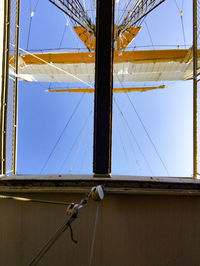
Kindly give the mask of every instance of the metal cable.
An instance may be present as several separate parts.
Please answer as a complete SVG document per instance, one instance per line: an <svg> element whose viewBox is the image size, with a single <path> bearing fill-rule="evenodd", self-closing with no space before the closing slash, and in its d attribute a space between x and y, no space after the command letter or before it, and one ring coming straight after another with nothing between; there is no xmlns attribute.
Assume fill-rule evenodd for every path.
<svg viewBox="0 0 200 266"><path fill-rule="evenodd" d="M59 136L59 137L53 147L42 168L41 169L40 174L42 173L50 159L58 144L60 140L68 126L76 112L82 101L85 95L84 93L79 100L72 113L70 117L64 127Z"/></svg>
<svg viewBox="0 0 200 266"><path fill-rule="evenodd" d="M66 29L66 23L64 29L64 30L62 34L59 46L59 50L61 46L65 35ZM49 88L51 88L51 86L52 82L49 83Z"/></svg>
<svg viewBox="0 0 200 266"><path fill-rule="evenodd" d="M68 47L63 48L63 47L61 48L58 47L54 48L38 49L29 49L29 52L39 52L37 51L42 52L52 51L61 50L68 50L72 51L70 50L79 51L87 51L87 48L75 48L73 47L69 48L71 47L66 48ZM129 50L136 49L146 48L150 48L153 46L151 45L136 45L138 46L134 45L136 46L130 46L125 49ZM170 47L179 48L184 47L185 45L179 44L176 44L172 45L152 45L155 47L163 47L170 48L168 47L172 48ZM190 48L191 46L191 44L187 44L186 43L186 47ZM79 35L75 35L73 36L77 36Z"/></svg>
<svg viewBox="0 0 200 266"><path fill-rule="evenodd" d="M79 0L73 0L75 1L67 0L48 0L60 9L70 17L73 21L77 23L81 26L85 28L89 31L93 31L91 26L92 24L91 20L86 11L82 5Z"/></svg>
<svg viewBox="0 0 200 266"><path fill-rule="evenodd" d="M64 159L64 160L60 168L59 167L59 172L61 172L64 166L72 151L79 138L83 132L86 127L87 124L92 113L92 112L91 110L88 116L84 122L82 127L73 143L71 146L70 150L69 151Z"/></svg>
<svg viewBox="0 0 200 266"><path fill-rule="evenodd" d="M85 151L81 160L80 166L79 169L79 173L81 174L83 166L83 164L86 158L88 152L90 140L90 139L89 137L86 145ZM92 136L91 137L92 139Z"/></svg>
<svg viewBox="0 0 200 266"><path fill-rule="evenodd" d="M56 232L42 247L36 255L32 260L29 265L30 266L35 266L49 250L55 243L59 238L67 229L69 226L70 228L72 223L78 216L79 207L82 206L82 207L87 203L91 193L91 191L85 198L81 200L76 209L69 218ZM72 239L73 241L73 234L71 234Z"/></svg>
<svg viewBox="0 0 200 266"><path fill-rule="evenodd" d="M128 94L126 92L125 94L127 97L132 107L140 122L147 136L155 151L163 166L168 176L170 176L169 172L159 152L152 139L145 125L144 124L144 123L136 109L136 108L133 103Z"/></svg>
<svg viewBox="0 0 200 266"><path fill-rule="evenodd" d="M60 49L61 46L66 32L66 26L67 28L66 23L65 25L61 39L59 46Z"/></svg>
<svg viewBox="0 0 200 266"><path fill-rule="evenodd" d="M30 9L30 19L28 32L27 43L26 50L28 50L30 35L31 27L32 23L32 19L35 11L39 2L39 0L36 2L36 4L33 9L32 11L31 8L31 1L29 1Z"/></svg>
<svg viewBox="0 0 200 266"><path fill-rule="evenodd" d="M38 0L35 5L35 6L33 10L35 11L37 7L40 0Z"/></svg>
<svg viewBox="0 0 200 266"><path fill-rule="evenodd" d="M118 124L117 120L117 118L115 122L117 127L117 132L119 136L120 141L122 149L124 153L125 159L128 167L130 167L127 153L123 142L122 136L120 132L120 128Z"/></svg>
<svg viewBox="0 0 200 266"><path fill-rule="evenodd" d="M44 245L39 251L35 257L32 260L29 265L29 266L33 266L37 265L37 264L48 251L59 238L67 229L72 222L78 217L73 215L56 231L56 232Z"/></svg>
<svg viewBox="0 0 200 266"><path fill-rule="evenodd" d="M136 109L128 94L126 92L125 94L127 97L130 103L138 118L144 130L147 135L147 136L155 151L163 166L168 176L170 176L169 172L161 156L152 139L149 133L144 124L144 123ZM122 81L121 83L118 77L118 75L116 75L122 87L123 87ZM151 40L152 42L152 37ZM146 25L147 27L147 24ZM148 30L148 27L147 28ZM149 33L150 35L150 32ZM151 38L151 35L150 36ZM153 42L152 43L153 45Z"/></svg>
<svg viewBox="0 0 200 266"><path fill-rule="evenodd" d="M125 129L126 135L129 141L130 145L130 146L132 149L134 158L139 171L140 172L141 172L141 168L138 160L137 159L136 153L133 142L128 133L127 128L126 126L122 127ZM124 123L124 119L123 121L121 114L120 116L120 120L121 118L122 123Z"/></svg>
<svg viewBox="0 0 200 266"><path fill-rule="evenodd" d="M46 61L38 56L37 56L22 48L20 48L18 49L36 58L42 62L43 62L48 65L68 75L72 77L80 82L85 84L91 88L93 88L93 86L77 77L69 72L68 72L52 63L50 63Z"/></svg>
<svg viewBox="0 0 200 266"><path fill-rule="evenodd" d="M16 197L4 195L0 195L0 199L8 199L18 201L30 202L37 203L51 204L62 205L70 205L71 203L62 202L52 201L39 200L27 198L21 197Z"/></svg>
<svg viewBox="0 0 200 266"><path fill-rule="evenodd" d="M78 157L80 150L81 147L86 136L86 130L87 128L85 127L82 133L82 135L80 139L80 141L75 154L72 161L71 166L72 167L70 167L68 172L71 172L76 161ZM93 112L89 113L92 114L92 113Z"/></svg>
<svg viewBox="0 0 200 266"><path fill-rule="evenodd" d="M96 211L95 221L93 231L92 241L90 251L89 266L92 266L92 264L94 253L94 248L96 235L97 227L98 220L99 214L99 210L100 202L97 202L97 206Z"/></svg>
<svg viewBox="0 0 200 266"><path fill-rule="evenodd" d="M185 33L183 19L183 15L181 14L180 13L181 19L182 30L184 43L185 48L186 48L186 44Z"/></svg>
<svg viewBox="0 0 200 266"><path fill-rule="evenodd" d="M154 175L154 174L150 165L147 159L140 146L130 126L129 125L128 121L126 119L123 114L123 113L120 108L115 99L115 96L114 98L114 102L115 102L118 109L128 128L138 148L142 156L152 175Z"/></svg>
<svg viewBox="0 0 200 266"><path fill-rule="evenodd" d="M182 31L183 35L183 38L185 49L186 47L185 32L184 28L183 17L183 7L184 1L182 1L182 9L180 9L178 5L176 0L174 0L176 6L178 11L179 11L181 22Z"/></svg>
<svg viewBox="0 0 200 266"><path fill-rule="evenodd" d="M155 49L153 42L152 37L147 24L146 21L144 22L147 29L148 34L152 45L153 49Z"/></svg>
<svg viewBox="0 0 200 266"><path fill-rule="evenodd" d="M27 41L26 50L28 50L29 44L30 34L32 22L32 15L30 18L29 27Z"/></svg>

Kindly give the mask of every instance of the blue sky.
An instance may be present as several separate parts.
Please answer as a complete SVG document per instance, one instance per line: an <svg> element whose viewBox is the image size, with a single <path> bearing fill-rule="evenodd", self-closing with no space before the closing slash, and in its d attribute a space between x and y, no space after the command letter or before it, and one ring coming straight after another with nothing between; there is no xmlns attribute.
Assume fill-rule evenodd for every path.
<svg viewBox="0 0 200 266"><path fill-rule="evenodd" d="M169 85L166 89L142 93L138 92L128 93L129 99L125 93L114 95L113 112L113 140L112 163L112 174L129 175L143 175L168 176L166 170L158 157L131 104L132 102L160 155L168 171L170 176L192 176L192 142L192 96L192 81L183 82L176 81L174 82L161 82L157 85ZM48 87L73 87L80 84L54 84L34 82L30 83L19 81L18 135L18 151L17 174L92 174L93 146L93 117L94 95L88 94L52 93L44 92ZM30 19L30 11L34 11L29 38L28 50L63 48L64 49L85 48L72 31L71 24L67 22L64 14L48 1L36 0L27 1L21 0L21 9L20 47L27 50L28 35ZM148 15L139 34L131 44L129 49L141 49L145 46L152 46L147 49L157 49L162 45L178 49L184 42L180 14L178 8L183 9L183 20L185 39L185 45L192 46L192 1L176 0L167 0ZM64 131L64 129L79 102L81 103ZM138 84L134 83L133 86L155 85L155 83L145 83ZM60 47L62 35L65 29L64 37ZM144 161L144 155L148 163Z"/></svg>

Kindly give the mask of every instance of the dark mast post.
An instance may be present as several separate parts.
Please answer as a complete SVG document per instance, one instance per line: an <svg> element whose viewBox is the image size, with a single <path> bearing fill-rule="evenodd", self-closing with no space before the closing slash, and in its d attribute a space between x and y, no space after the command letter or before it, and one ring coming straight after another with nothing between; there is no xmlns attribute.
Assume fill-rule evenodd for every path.
<svg viewBox="0 0 200 266"><path fill-rule="evenodd" d="M114 24L114 6L115 0L97 0L96 21L96 39L95 62L96 67L95 72L95 102L94 111L95 109L94 118L94 143L93 166L93 171L95 175L110 175L111 171L111 159L112 137L112 112L113 90L113 46Z"/></svg>

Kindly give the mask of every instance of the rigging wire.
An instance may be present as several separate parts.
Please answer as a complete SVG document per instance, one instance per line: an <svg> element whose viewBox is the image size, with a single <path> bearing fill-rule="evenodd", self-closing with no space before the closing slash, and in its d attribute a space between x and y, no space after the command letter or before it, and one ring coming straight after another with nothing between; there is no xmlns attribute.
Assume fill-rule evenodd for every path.
<svg viewBox="0 0 200 266"><path fill-rule="evenodd" d="M160 154L151 137L144 123L136 109L135 105L134 105L129 96L127 93L124 93L128 99L134 111L142 126L147 136L155 151L158 157L166 172L169 177L170 175L165 163L164 162ZM121 83L118 76L118 75L116 75L122 87L123 87L122 81Z"/></svg>
<svg viewBox="0 0 200 266"><path fill-rule="evenodd" d="M41 259L48 251L53 245L67 229L70 225L75 219L74 217L70 217L56 232L45 244L40 250L37 255L33 258L29 265L30 266L34 266L38 264L38 263Z"/></svg>
<svg viewBox="0 0 200 266"><path fill-rule="evenodd" d="M81 129L79 132L79 133L75 139L72 145L71 146L71 147L64 160L59 169L59 172L61 172L65 164L71 153L77 142L79 138L83 132L85 128L86 127L90 117L92 113L92 110L91 110L88 116L87 118L86 116L86 120L85 120Z"/></svg>
<svg viewBox="0 0 200 266"><path fill-rule="evenodd" d="M27 41L26 50L28 50L29 45L30 33L31 29L32 21L33 14L31 10L30 19L28 33Z"/></svg>
<svg viewBox="0 0 200 266"><path fill-rule="evenodd" d="M118 15L118 20L116 21L119 26L120 24L120 23L123 18L124 16L125 18L126 11L128 8L132 0L129 0L129 3L128 0L127 1L127 2L123 9L123 12L120 17Z"/></svg>
<svg viewBox="0 0 200 266"><path fill-rule="evenodd" d="M186 49L186 44L185 33L183 19L183 15L181 11L180 10L181 22L183 35L184 45Z"/></svg>
<svg viewBox="0 0 200 266"><path fill-rule="evenodd" d="M91 27L92 23L91 20L86 11L79 0L74 1L62 0L49 0L49 1L60 9L66 14L70 17L70 19L76 23L80 26L85 28L89 31L93 31Z"/></svg>
<svg viewBox="0 0 200 266"><path fill-rule="evenodd" d="M127 154L123 141L122 136L119 129L120 128L118 124L118 120L116 119L115 118L116 122L115 122L117 126L117 132L119 135L119 137L122 149L124 153L125 159L128 167L130 168L129 162Z"/></svg>
<svg viewBox="0 0 200 266"><path fill-rule="evenodd" d="M31 14L32 6L31 8L32 4L31 6L31 0L29 0L29 6L30 12Z"/></svg>
<svg viewBox="0 0 200 266"><path fill-rule="evenodd" d="M68 25L65 24L64 30L62 34L59 46L59 50L61 46L66 32L66 26ZM51 88L51 86L52 82L49 83L49 88Z"/></svg>
<svg viewBox="0 0 200 266"><path fill-rule="evenodd" d="M71 172L76 161L78 157L80 150L81 147L85 138L86 130L85 131L86 127L82 133L83 133L83 134L80 140L79 145L73 159L71 166L71 169L70 167L68 172Z"/></svg>
<svg viewBox="0 0 200 266"><path fill-rule="evenodd" d="M81 174L83 168L83 164L87 156L87 155L89 148L90 139L91 139L92 139L92 135L91 138L89 138L88 139L86 146L85 151L82 158L79 169L79 173Z"/></svg>
<svg viewBox="0 0 200 266"><path fill-rule="evenodd" d="M129 130L139 150L150 171L153 176L154 174L150 165L147 159L140 146L133 132L133 131L129 125L128 121L126 120L125 116L124 116L122 111L117 103L116 99L115 98L114 96L114 101L116 104L117 108L119 111Z"/></svg>
<svg viewBox="0 0 200 266"><path fill-rule="evenodd" d="M67 25L65 23L65 25L62 35L59 46L59 50L61 46L66 32Z"/></svg>
<svg viewBox="0 0 200 266"><path fill-rule="evenodd" d="M50 159L58 144L64 133L72 119L78 109L78 108L80 105L85 95L84 93L80 98L71 115L64 127L59 136L59 137L53 147L43 166L40 171L40 175L42 173Z"/></svg>
<svg viewBox="0 0 200 266"><path fill-rule="evenodd" d="M72 33L72 34L76 40L77 46L78 48L76 49L81 50L80 45L79 39L80 40L78 36L73 29L73 27L69 27L69 28ZM65 13L63 13L64 16L67 22L66 26L67 24L68 26L70 22L71 24L71 20L69 20L69 19ZM72 49L70 48L69 48L70 50ZM67 49L66 47L65 49Z"/></svg>
<svg viewBox="0 0 200 266"><path fill-rule="evenodd" d="M181 7L183 11L184 1L185 0L182 0L182 7Z"/></svg>
<svg viewBox="0 0 200 266"><path fill-rule="evenodd" d="M153 48L154 49L155 49L154 45L151 34L148 27L146 20L145 22L144 22L147 29L148 34L150 39L151 44Z"/></svg>
<svg viewBox="0 0 200 266"><path fill-rule="evenodd" d="M139 172L141 172L141 168L138 160L137 159L135 150L134 145L131 138L130 137L127 130L127 126L125 126L126 124L125 125L124 122L123 117L122 117L120 112L120 117L122 124L124 124L124 125L123 128L125 129L126 135L129 141L130 145L131 149L132 147L133 154L135 161L136 164L138 168Z"/></svg>
<svg viewBox="0 0 200 266"><path fill-rule="evenodd" d="M164 2L166 0L159 0L155 5L156 0L150 1L148 5L148 0L146 0L142 5L142 7L139 7L139 3L140 5L141 1L137 1L136 5L135 3L134 3L131 8L128 12L126 16L125 15L121 25L119 26L123 29L121 31L122 33L128 29L126 28L134 27L132 26L137 26L141 25L141 22L147 14L154 10L154 9Z"/></svg>
<svg viewBox="0 0 200 266"><path fill-rule="evenodd" d="M32 23L32 19L34 15L34 13L38 5L39 1L40 0L37 0L37 1L32 11L31 6L31 0L29 1L30 11L30 16L29 27L28 32L27 43L26 50L28 50L29 45L30 35Z"/></svg>
<svg viewBox="0 0 200 266"><path fill-rule="evenodd" d="M0 195L0 199L8 199L18 201L28 202L37 203L51 204L60 205L69 205L72 203L61 202L57 201L53 201L39 200L27 198L21 197L17 197L4 195Z"/></svg>
<svg viewBox="0 0 200 266"><path fill-rule="evenodd" d="M174 0L175 4L180 15L181 23L183 37L184 45L186 49L186 45L185 32L183 20L183 10L184 0L182 2L182 9L180 9L178 5L176 0Z"/></svg>
<svg viewBox="0 0 200 266"><path fill-rule="evenodd" d="M20 48L18 49L34 57L48 65L68 75L74 77L72 78L76 79L82 83L83 83L90 87L91 88L93 88L93 86L79 78L67 71L66 71L63 69L57 66L52 63L50 63L39 57L34 54L33 54L26 50L22 48Z"/></svg>
<svg viewBox="0 0 200 266"><path fill-rule="evenodd" d="M169 172L160 154L151 137L142 119L137 111L135 106L130 98L130 97L126 92L125 94L127 97L133 109L141 124L147 136L155 151L165 170L168 176L170 176Z"/></svg>
<svg viewBox="0 0 200 266"><path fill-rule="evenodd" d="M78 51L88 51L88 49L87 48L83 48L79 47L80 48L68 47L68 48L66 47L62 48L56 47L54 48L37 49L29 49L29 52L44 52L51 51L64 50L68 50L73 51L71 50ZM133 45L135 46L130 46L126 48L126 50L130 50L135 49L133 50L144 48L150 48L153 46L151 45ZM179 48L184 47L185 45L179 44L169 45L165 45L159 44L161 45L152 45L156 48L157 46L158 48L161 47L172 48L170 47ZM191 44L186 44L186 49L187 47L191 47ZM79 36L77 35L73 35L77 37ZM72 31L73 33L75 32L73 31ZM135 41L135 40L136 39L132 40Z"/></svg>
<svg viewBox="0 0 200 266"><path fill-rule="evenodd" d="M32 260L29 265L30 266L35 266L49 250L55 243L65 231L69 228L70 228L71 235L72 241L77 243L78 242L74 241L72 231L71 225L78 216L79 215L79 211L82 209L85 204L87 204L89 198L91 194L91 191L85 198L81 200L79 204L78 203L75 210L74 208L74 210L69 218L56 232L42 247L36 255Z"/></svg>
<svg viewBox="0 0 200 266"><path fill-rule="evenodd" d="M40 0L37 0L36 5L35 3L34 11L35 11L37 7Z"/></svg>
<svg viewBox="0 0 200 266"><path fill-rule="evenodd" d="M70 217L70 219L69 219L60 227L59 228L56 232L45 244L38 253L32 260L29 265L30 266L35 266L53 245L59 238L67 229L69 226L69 225L75 220Z"/></svg>
<svg viewBox="0 0 200 266"><path fill-rule="evenodd" d="M176 0L174 0L176 6L178 10L179 12L180 10L180 9L178 5Z"/></svg>
<svg viewBox="0 0 200 266"><path fill-rule="evenodd" d="M92 241L90 251L89 266L92 266L92 264L94 253L94 248L96 235L97 227L98 220L99 216L99 212L100 202L97 202L97 206L96 211L95 219L93 231Z"/></svg>

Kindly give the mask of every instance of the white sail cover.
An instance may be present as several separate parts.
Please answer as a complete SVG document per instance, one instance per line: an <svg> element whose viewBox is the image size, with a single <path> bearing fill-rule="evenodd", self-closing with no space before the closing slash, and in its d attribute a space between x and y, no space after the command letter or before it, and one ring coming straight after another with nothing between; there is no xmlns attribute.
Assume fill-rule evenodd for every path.
<svg viewBox="0 0 200 266"><path fill-rule="evenodd" d="M187 50L177 50L177 54L173 49L173 53L178 55L173 57L173 54L169 52L171 50L159 51L143 51L125 52L123 53L129 53L129 58L125 55L115 57L113 74L114 82L126 83L127 82L142 82L163 81L186 80L192 76L193 70L193 64L191 54L191 49ZM95 71L94 54L91 56L88 52L88 60L82 60L82 54L78 55L74 52L74 58L72 53L69 54L65 53L62 60L57 57L60 53L56 53L52 54L42 54L42 56L37 54L29 55L20 55L19 78L22 80L33 82L66 82L75 83L79 82L90 83L94 83ZM76 57L79 55L80 59L72 60ZM185 53L180 53L180 51L185 51ZM29 59L33 56L33 60Z"/></svg>

